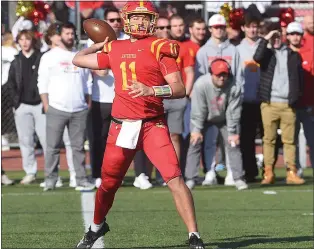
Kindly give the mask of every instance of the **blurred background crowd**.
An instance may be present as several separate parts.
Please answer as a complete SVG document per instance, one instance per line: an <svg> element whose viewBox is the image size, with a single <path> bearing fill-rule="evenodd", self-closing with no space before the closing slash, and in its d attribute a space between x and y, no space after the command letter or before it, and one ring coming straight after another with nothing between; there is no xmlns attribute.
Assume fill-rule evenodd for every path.
<svg viewBox="0 0 314 249"><path fill-rule="evenodd" d="M181 46L178 62L186 88L187 98L179 100L165 100L164 105L171 136L188 187L192 189L196 184L213 185L221 182L228 186L235 185L234 174L239 172L244 183L255 182L258 176L262 174L262 184L272 184L275 180L274 169L279 151L283 147L284 163L287 168L287 184L303 184L302 170L314 164L314 46L313 1L222 1L209 2L193 1L154 1L160 15L156 29L156 37L177 40ZM73 66L72 60L77 50L92 44L82 29L82 21L91 18L106 20L116 33L118 39L129 39L123 32L123 21L118 13L126 1L1 1L2 18L1 23L2 50L1 125L3 151L19 147L22 157L22 168L26 173L20 184L30 184L36 180L37 170L36 151L42 150L45 160L45 175L59 174L61 148L65 147L71 187L81 190L99 187L101 182L101 165L110 123L111 106L114 98L114 76L110 70L84 70ZM239 149L242 157L238 165L230 167L230 154L220 129L220 123L228 123L227 107L222 109L225 114L222 121L204 120L207 125L216 124L215 130L206 129L200 145L196 146L190 133L190 122L193 118L193 100L193 85L201 76L207 74L210 63L217 57L225 59L230 65L230 72L242 93L241 115L237 125L241 131ZM154 184L166 186L157 170L154 174L153 167L143 152L139 150L133 164L135 171L134 186L141 189L150 189ZM85 151L89 151L91 176L87 176ZM2 184L9 185L13 183L2 170ZM221 170L228 171L224 180L216 173ZM202 166L206 178L200 181L199 171ZM219 98L209 102L221 109ZM56 187L63 187L63 182L59 176ZM263 151L256 152L256 146L262 144ZM308 152L311 165L307 165L306 158ZM45 181L39 185L45 187Z"/></svg>

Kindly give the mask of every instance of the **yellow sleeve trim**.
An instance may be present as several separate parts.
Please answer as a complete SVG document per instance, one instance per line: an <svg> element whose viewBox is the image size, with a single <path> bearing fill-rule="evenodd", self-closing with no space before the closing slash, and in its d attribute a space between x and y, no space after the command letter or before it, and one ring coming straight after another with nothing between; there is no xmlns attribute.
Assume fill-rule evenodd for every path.
<svg viewBox="0 0 314 249"><path fill-rule="evenodd" d="M166 43L168 42L166 41L164 42L162 42L162 43L158 45L156 55L156 59L158 62L159 59L161 47Z"/></svg>
<svg viewBox="0 0 314 249"><path fill-rule="evenodd" d="M154 55L155 47L156 43L159 43L157 42L162 41L166 39L156 39L156 40L152 42L151 47L151 51Z"/></svg>

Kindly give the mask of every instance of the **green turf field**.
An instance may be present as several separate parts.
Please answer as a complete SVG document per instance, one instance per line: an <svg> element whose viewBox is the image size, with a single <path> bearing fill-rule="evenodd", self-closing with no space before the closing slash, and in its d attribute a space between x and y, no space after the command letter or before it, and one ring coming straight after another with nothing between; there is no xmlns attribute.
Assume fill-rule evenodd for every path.
<svg viewBox="0 0 314 249"><path fill-rule="evenodd" d="M261 187L257 184L251 185L251 190L240 192L231 187L218 186L212 187L197 187L193 192L201 234L208 248L313 248L313 183L312 170L308 169L305 173L307 182L304 186L286 186L281 178L275 185L268 187ZM83 234L84 228L81 200L81 193L65 187L52 192L42 192L37 183L26 187L18 185L2 187L2 248L73 248ZM165 188L159 187L144 191L126 185L120 189L116 197L116 201L108 217L108 222L112 231L105 236L105 248L187 248L185 242L187 235L183 224L176 213L169 191ZM22 172L6 172L9 176L15 179L21 179ZM263 191L276 191L276 194L264 194ZM277 170L277 174L283 176L284 170ZM85 215L92 217L92 211L88 210ZM127 185L131 184L132 178L130 177ZM66 171L61 174L67 175Z"/></svg>

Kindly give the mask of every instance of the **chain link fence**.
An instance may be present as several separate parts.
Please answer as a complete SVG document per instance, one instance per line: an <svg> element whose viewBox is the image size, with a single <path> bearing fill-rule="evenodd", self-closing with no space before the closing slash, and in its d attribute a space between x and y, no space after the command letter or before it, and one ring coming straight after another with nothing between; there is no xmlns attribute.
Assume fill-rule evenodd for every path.
<svg viewBox="0 0 314 249"><path fill-rule="evenodd" d="M4 150L8 149L11 147L16 147L18 144L18 138L16 129L15 125L13 109L8 84L5 84L1 86L1 127L2 143L1 143Z"/></svg>

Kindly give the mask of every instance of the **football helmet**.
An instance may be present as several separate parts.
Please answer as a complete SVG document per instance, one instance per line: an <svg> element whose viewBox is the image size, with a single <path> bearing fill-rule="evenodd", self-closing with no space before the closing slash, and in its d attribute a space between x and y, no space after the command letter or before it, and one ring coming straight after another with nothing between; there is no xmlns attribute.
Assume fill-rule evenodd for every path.
<svg viewBox="0 0 314 249"><path fill-rule="evenodd" d="M134 37L138 38L142 38L146 37L151 36L154 34L155 29L157 20L159 16L156 9L154 5L151 1L145 1L141 0L139 1L135 1L127 2L121 11L121 15L124 22L124 32ZM133 27L131 27L130 21L130 17L135 14L142 15L149 15L150 17L150 24L146 27L138 25L133 25Z"/></svg>

